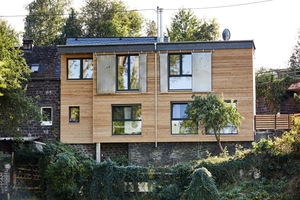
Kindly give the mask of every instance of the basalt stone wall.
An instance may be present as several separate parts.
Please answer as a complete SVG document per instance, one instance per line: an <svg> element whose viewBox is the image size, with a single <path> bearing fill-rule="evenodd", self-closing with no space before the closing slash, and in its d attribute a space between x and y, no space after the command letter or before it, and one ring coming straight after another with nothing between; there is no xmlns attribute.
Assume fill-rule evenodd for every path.
<svg viewBox="0 0 300 200"><path fill-rule="evenodd" d="M208 155L212 156L221 154L217 142L205 143L188 142L186 143L158 143L156 148L154 143L128 143L128 157L131 165L160 167L165 166L173 166L179 163L185 163L190 161L202 159L207 158ZM237 143L247 149L252 148L251 142L225 142L221 145L226 146L230 155L234 154Z"/></svg>
<svg viewBox="0 0 300 200"><path fill-rule="evenodd" d="M37 122L33 120L26 126L21 127L22 132L24 137L40 137L40 141L52 141L60 137L60 80L33 80L29 82L27 90L27 96L38 97L38 105L41 107L52 107L53 113L53 120L51 126L42 126Z"/></svg>
<svg viewBox="0 0 300 200"><path fill-rule="evenodd" d="M109 158L117 158L122 156L125 155L127 156L128 154L128 143L101 143L101 162L107 160Z"/></svg>
<svg viewBox="0 0 300 200"><path fill-rule="evenodd" d="M78 150L80 152L86 155L92 157L90 158L96 159L96 144L71 144L71 146Z"/></svg>

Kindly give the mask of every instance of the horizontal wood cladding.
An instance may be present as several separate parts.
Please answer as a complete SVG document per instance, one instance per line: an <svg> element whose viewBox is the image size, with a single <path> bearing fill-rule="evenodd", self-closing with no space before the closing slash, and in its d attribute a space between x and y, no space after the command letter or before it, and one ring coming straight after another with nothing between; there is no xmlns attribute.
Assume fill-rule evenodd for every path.
<svg viewBox="0 0 300 200"><path fill-rule="evenodd" d="M67 58L93 58L92 54L88 55L84 54L82 55L62 55L61 58L61 128L61 141L65 143L92 143L93 135L93 128L92 124L93 116L93 80L67 80ZM80 119L79 123L69 123L69 106L79 106L80 112Z"/></svg>
<svg viewBox="0 0 300 200"><path fill-rule="evenodd" d="M182 91L170 91L163 93L160 92L159 81L159 52L142 52L147 54L147 89L146 93L132 92L117 92L113 94L97 94L96 90L97 84L97 67L94 67L94 76L93 80L87 81L70 81L66 80L66 59L72 57L89 57L94 55L78 54L80 55L62 55L61 85L61 115L61 138L63 142L70 143L88 143L93 142L108 143L153 142L214 142L216 137L209 135L204 135L199 131L199 135L171 135L171 102L187 102L191 101L192 92L184 90ZM253 121L254 111L254 90L253 49L231 49L229 50L214 50L212 53L212 89L220 98L223 94L224 100L236 100L239 111L244 118L237 135L222 135L222 141L254 141L254 125ZM142 108L142 135L136 135L116 136L112 135L112 105L141 104ZM80 106L80 113L82 121L78 124L68 124L68 106L75 105ZM206 95L206 93L197 92L196 95ZM96 66L96 53L94 56L94 66ZM122 55L129 53L123 52Z"/></svg>

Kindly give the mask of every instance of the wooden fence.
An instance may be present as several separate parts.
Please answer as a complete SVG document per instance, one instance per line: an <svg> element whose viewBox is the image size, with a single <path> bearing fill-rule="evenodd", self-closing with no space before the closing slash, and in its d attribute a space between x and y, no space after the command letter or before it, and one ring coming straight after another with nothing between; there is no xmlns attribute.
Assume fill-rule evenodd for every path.
<svg viewBox="0 0 300 200"><path fill-rule="evenodd" d="M293 122L293 117L300 119L300 113L296 113L298 114L279 114L259 115L255 115L254 118L255 126L255 130L290 130L292 127L294 123Z"/></svg>

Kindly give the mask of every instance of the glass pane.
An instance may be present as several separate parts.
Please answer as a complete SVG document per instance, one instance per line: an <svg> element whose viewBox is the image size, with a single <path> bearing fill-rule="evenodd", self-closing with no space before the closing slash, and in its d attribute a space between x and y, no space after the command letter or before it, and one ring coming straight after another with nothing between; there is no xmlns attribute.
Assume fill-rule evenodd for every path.
<svg viewBox="0 0 300 200"><path fill-rule="evenodd" d="M134 105L133 107L132 105L132 110L133 114L132 119L135 120L141 120L142 119L141 114L141 105Z"/></svg>
<svg viewBox="0 0 300 200"><path fill-rule="evenodd" d="M114 121L113 124L113 134L124 134L125 132L125 130L124 121Z"/></svg>
<svg viewBox="0 0 300 200"><path fill-rule="evenodd" d="M141 134L141 125L142 127L141 121L125 121L125 134Z"/></svg>
<svg viewBox="0 0 300 200"><path fill-rule="evenodd" d="M131 56L130 59L130 73L131 71L130 78L130 89L139 89L139 56Z"/></svg>
<svg viewBox="0 0 300 200"><path fill-rule="evenodd" d="M192 77L170 77L169 80L169 89L192 89Z"/></svg>
<svg viewBox="0 0 300 200"><path fill-rule="evenodd" d="M192 75L192 70L191 55L189 54L184 54L186 55L182 55L182 74L185 75Z"/></svg>
<svg viewBox="0 0 300 200"><path fill-rule="evenodd" d="M83 78L85 79L89 79L93 78L93 60L91 59L83 59Z"/></svg>
<svg viewBox="0 0 300 200"><path fill-rule="evenodd" d="M131 119L131 109L133 108L129 107L124 107L124 119Z"/></svg>
<svg viewBox="0 0 300 200"><path fill-rule="evenodd" d="M118 120L123 120L124 118L124 111L123 107L113 107L113 119Z"/></svg>
<svg viewBox="0 0 300 200"><path fill-rule="evenodd" d="M170 75L180 75L180 55L170 55Z"/></svg>
<svg viewBox="0 0 300 200"><path fill-rule="evenodd" d="M80 59L71 59L69 60L68 61L68 79L80 79Z"/></svg>
<svg viewBox="0 0 300 200"><path fill-rule="evenodd" d="M50 108L42 108L42 121L52 121L52 109Z"/></svg>
<svg viewBox="0 0 300 200"><path fill-rule="evenodd" d="M172 104L172 119L179 119L186 118L185 115L186 115L185 112L187 105L188 104Z"/></svg>
<svg viewBox="0 0 300 200"><path fill-rule="evenodd" d="M226 126L222 129L221 128L220 134L237 134L237 129L231 124L230 124Z"/></svg>
<svg viewBox="0 0 300 200"><path fill-rule="evenodd" d="M198 127L190 120L172 120L172 134L197 134L198 132Z"/></svg>
<svg viewBox="0 0 300 200"><path fill-rule="evenodd" d="M126 56L118 56L118 90L127 90L128 88L127 84L128 84L128 66L128 57Z"/></svg>
<svg viewBox="0 0 300 200"><path fill-rule="evenodd" d="M69 122L79 122L79 120L80 112L79 107L70 107L70 118Z"/></svg>

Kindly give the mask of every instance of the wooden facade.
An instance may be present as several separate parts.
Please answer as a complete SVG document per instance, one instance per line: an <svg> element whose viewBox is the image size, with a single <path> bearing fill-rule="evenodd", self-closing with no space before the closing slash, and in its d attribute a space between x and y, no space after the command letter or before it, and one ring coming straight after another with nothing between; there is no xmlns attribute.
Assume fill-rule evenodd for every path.
<svg viewBox="0 0 300 200"><path fill-rule="evenodd" d="M82 143L130 143L151 142L155 143L160 142L210 142L215 141L214 135L205 135L200 132L194 135L171 135L171 103L176 102L188 102L192 100L192 94L201 95L206 95L207 92L215 92L220 98L223 94L224 100L235 100L237 103L238 110L244 118L237 134L232 134L222 135L221 141L254 141L254 135L255 95L255 81L253 59L255 47L253 41L216 41L212 42L197 42L138 44L91 45L59 46L58 49L61 56L61 119L60 126L61 130L60 135L62 142L71 144ZM161 82L167 80L163 78L162 63L163 56L174 53L199 53L211 53L211 91L173 90L164 91L163 87L168 84ZM133 54L141 54L146 55L145 78L146 84L145 91L128 91L102 92L99 84L101 77L99 70L103 70L103 67L113 67L112 63L105 65L100 65L99 60L101 55L131 55ZM130 105L132 104L140 104L142 115L142 131L140 135L112 135L112 105ZM68 58L88 58L93 59L93 78L86 80L68 80L67 76L68 70ZM70 123L69 120L70 115L69 110L69 106L78 106L80 109L80 123ZM111 79L107 82L109 84L117 79ZM194 80L193 84L197 84L197 80Z"/></svg>

